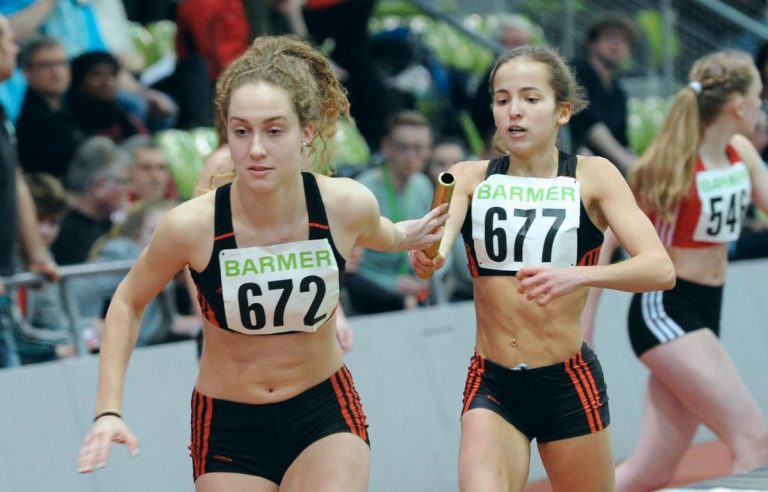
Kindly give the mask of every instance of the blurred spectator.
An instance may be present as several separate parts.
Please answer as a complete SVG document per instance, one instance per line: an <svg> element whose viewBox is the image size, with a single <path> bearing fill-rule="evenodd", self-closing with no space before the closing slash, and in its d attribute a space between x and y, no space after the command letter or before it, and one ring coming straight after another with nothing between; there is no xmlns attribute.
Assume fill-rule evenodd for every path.
<svg viewBox="0 0 768 492"><path fill-rule="evenodd" d="M432 184L423 172L430 155L432 137L429 122L422 114L414 111L404 111L394 116L390 123L387 137L382 140L381 149L384 159L381 166L362 172L356 179L371 190L379 203L381 215L395 222L420 217L430 209L432 198ZM428 283L416 277L411 269L405 252L384 252L365 250L357 272L347 264L349 274L345 280L353 310L357 313L374 313L414 307L428 295Z"/></svg>
<svg viewBox="0 0 768 492"><path fill-rule="evenodd" d="M173 20L175 17L175 13L178 3L176 0L122 0L126 11L126 15L129 20L144 25L154 22L164 20Z"/></svg>
<svg viewBox="0 0 768 492"><path fill-rule="evenodd" d="M435 294L439 301L448 301L453 302L473 299L473 281L469 271L467 257L463 242L456 241L449 257L447 266L435 272L434 277L436 281ZM427 168L427 173L433 184L437 182L440 174L448 171L452 165L469 159L465 143L459 139L443 137L436 140L433 146L431 156Z"/></svg>
<svg viewBox="0 0 768 492"><path fill-rule="evenodd" d="M63 177L66 173L67 167L78 146L85 138L65 104L64 96L69 88L71 80L71 72L68 59L63 46L56 40L46 35L33 35L23 43L19 59L25 76L29 84L16 129L21 165L27 173L49 173L57 177ZM41 138L44 134L46 143L41 146Z"/></svg>
<svg viewBox="0 0 768 492"><path fill-rule="evenodd" d="M179 5L176 16L176 50L178 59L175 73L172 77L170 90L180 107L179 127L213 126L213 90L215 81L226 66L248 47L251 36L243 0L183 0Z"/></svg>
<svg viewBox="0 0 768 492"><path fill-rule="evenodd" d="M112 226L111 214L120 209L123 205L127 196L130 167L130 156L105 136L96 136L88 139L77 151L70 165L64 184L72 194L71 202L72 208L63 219L59 235L52 246L53 255L61 265L84 263L92 246L97 239L108 232Z"/></svg>
<svg viewBox="0 0 768 492"><path fill-rule="evenodd" d="M190 128L204 126L213 126L212 102L200 103L212 101L215 82L221 73L237 56L243 52L255 37L265 35L285 34L291 32L303 35L305 28L300 15L299 0L181 0L176 13L175 22L177 27L175 40L178 59L175 73L164 85L177 101L180 109L178 128Z"/></svg>
<svg viewBox="0 0 768 492"><path fill-rule="evenodd" d="M54 281L59 277L56 266L51 260L39 231L34 205L25 181L18 166L17 156L4 109L0 105L0 276L12 275L15 271L16 248L20 239L23 254L30 270L41 272ZM20 362L13 334L14 327L18 322L18 316L12 299L0 280L0 368L17 366ZM15 43L13 29L5 17L0 14L0 81L8 79L14 71L18 47Z"/></svg>
<svg viewBox="0 0 768 492"><path fill-rule="evenodd" d="M121 146L132 157L132 165L130 173L130 182L129 201L134 202L149 199L155 200L160 199L177 199L177 194L171 178L167 156L151 137L142 135L138 135L128 138Z"/></svg>
<svg viewBox="0 0 768 492"><path fill-rule="evenodd" d="M71 61L72 82L68 97L70 109L80 127L88 136L103 135L118 143L135 134L147 134L148 130L140 120L122 108L117 100L117 75L120 68L118 60L110 53L94 51L82 54Z"/></svg>
<svg viewBox="0 0 768 492"><path fill-rule="evenodd" d="M66 48L68 59L87 51L105 50L106 46L96 21L91 1L66 0L0 0L0 13L7 15L19 39L23 41L35 33L44 33L60 41ZM26 88L26 80L20 71L16 71L12 79L0 86L0 101L5 107L13 122L17 121Z"/></svg>
<svg viewBox="0 0 768 492"><path fill-rule="evenodd" d="M104 50L115 56L120 66L117 77L117 96L119 104L127 111L143 122L152 132L170 128L176 123L179 111L178 107L171 97L161 91L148 87L137 78L145 67L144 55L137 49L132 37L122 0L91 0L95 19L106 46Z"/></svg>
<svg viewBox="0 0 768 492"><path fill-rule="evenodd" d="M388 119L387 105L381 103L387 96L382 81L378 78L372 62L372 57L368 26L375 0L306 0L304 7L304 19L311 38L319 45L331 38L335 44L330 58L346 72L346 77L342 77L345 85L348 89L352 115L358 128L371 148L376 149L385 133L384 122Z"/></svg>
<svg viewBox="0 0 768 492"><path fill-rule="evenodd" d="M571 118L570 124L572 141L576 154L597 155L607 158L626 175L636 161L636 157L628 150L627 117L627 96L619 81L618 74L622 64L626 62L630 53L630 49L637 36L636 29L631 20L619 14L607 14L595 20L589 27L585 44L586 58L574 62L573 66L579 81L586 90L589 103L587 108Z"/></svg>
<svg viewBox="0 0 768 492"><path fill-rule="evenodd" d="M492 38L508 50L531 43L538 37L543 37L540 28L522 15L500 13L493 16L493 20L497 23L492 33ZM491 66L480 82L471 101L470 108L472 119L481 137L486 141L490 141L495 132L495 128L491 108L490 77L493 66Z"/></svg>
<svg viewBox="0 0 768 492"><path fill-rule="evenodd" d="M136 259L147 244L158 223L174 206L175 202L161 199L140 201L130 207L123 222L113 227L110 232L95 242L87 260L94 263ZM143 346L161 343L177 338L193 338L201 325L196 316L178 316L171 300L170 290L164 296L154 299L147 307L143 315L137 345ZM87 336L90 348L95 349L100 338L104 315L111 298L125 274L119 273L94 276L90 278L73 280L70 284L77 298L81 317L91 320L92 333Z"/></svg>
<svg viewBox="0 0 768 492"><path fill-rule="evenodd" d="M25 318L20 320L15 334L20 357L23 364L51 361L76 355L72 336L72 331L62 304L59 285L46 283L41 285L22 288L23 293ZM50 246L57 236L60 223L68 207L67 195L60 181L51 175L44 172L27 176L29 188L35 204L41 233L46 245Z"/></svg>

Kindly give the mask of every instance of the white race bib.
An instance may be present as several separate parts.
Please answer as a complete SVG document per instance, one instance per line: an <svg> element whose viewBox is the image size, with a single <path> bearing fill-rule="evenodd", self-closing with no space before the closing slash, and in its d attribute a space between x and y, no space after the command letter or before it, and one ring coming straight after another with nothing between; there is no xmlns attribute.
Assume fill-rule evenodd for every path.
<svg viewBox="0 0 768 492"><path fill-rule="evenodd" d="M580 221L580 184L572 177L560 176L552 179L501 175L492 175L480 184L474 192L472 202L472 234L479 266L484 268L507 271L519 271L523 266L542 265L558 267L575 266L577 259L577 233Z"/></svg>
<svg viewBox="0 0 768 492"><path fill-rule="evenodd" d="M701 211L693 237L697 241L719 243L724 243L737 240L740 234L744 215L750 200L751 190L751 184L749 174L745 166L740 162L723 169L716 169L701 171L696 174L696 185L701 204Z"/></svg>
<svg viewBox="0 0 768 492"><path fill-rule="evenodd" d="M228 327L232 330L251 335L263 335L297 331L314 332L329 318L339 299L338 266L328 239L319 239L264 246L222 250L219 257L223 300Z"/></svg>

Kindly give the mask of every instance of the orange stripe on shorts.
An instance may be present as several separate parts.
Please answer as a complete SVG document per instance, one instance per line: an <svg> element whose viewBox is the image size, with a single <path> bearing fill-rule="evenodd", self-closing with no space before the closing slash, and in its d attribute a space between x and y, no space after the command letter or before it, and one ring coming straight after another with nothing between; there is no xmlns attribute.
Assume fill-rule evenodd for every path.
<svg viewBox="0 0 768 492"><path fill-rule="evenodd" d="M592 433L596 432L596 425L586 396L582 387L581 383L572 366L574 362L573 359L565 361L565 367L566 371L570 377L577 392L588 419L589 426Z"/></svg>

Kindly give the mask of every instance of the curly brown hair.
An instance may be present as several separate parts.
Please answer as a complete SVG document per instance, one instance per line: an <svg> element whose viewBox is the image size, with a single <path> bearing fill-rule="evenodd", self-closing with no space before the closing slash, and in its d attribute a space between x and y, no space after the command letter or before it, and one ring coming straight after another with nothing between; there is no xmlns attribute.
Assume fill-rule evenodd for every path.
<svg viewBox="0 0 768 492"><path fill-rule="evenodd" d="M295 36L258 36L246 51L237 58L222 74L217 81L215 96L215 116L217 128L222 140L226 142L226 128L231 96L234 90L247 84L265 82L284 89L289 95L302 127L310 123L315 124L315 135L307 147L308 154L316 162L316 167L325 169L330 165L333 152L336 123L339 117L350 119L348 98L345 90L335 75L327 58L306 42Z"/></svg>

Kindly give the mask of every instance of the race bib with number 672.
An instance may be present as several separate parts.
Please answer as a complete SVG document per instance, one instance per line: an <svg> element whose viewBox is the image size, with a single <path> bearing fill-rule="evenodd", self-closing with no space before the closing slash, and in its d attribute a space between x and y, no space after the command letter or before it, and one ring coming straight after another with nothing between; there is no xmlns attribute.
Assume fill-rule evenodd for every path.
<svg viewBox="0 0 768 492"><path fill-rule="evenodd" d="M339 279L338 266L328 239L318 239L273 245L221 250L220 255L220 271L225 312L228 327L232 330L251 335L263 335L297 331L314 332L330 317L339 300Z"/></svg>

